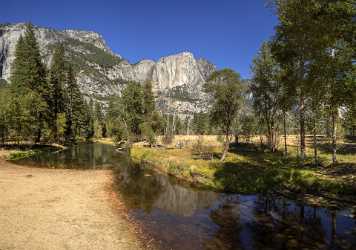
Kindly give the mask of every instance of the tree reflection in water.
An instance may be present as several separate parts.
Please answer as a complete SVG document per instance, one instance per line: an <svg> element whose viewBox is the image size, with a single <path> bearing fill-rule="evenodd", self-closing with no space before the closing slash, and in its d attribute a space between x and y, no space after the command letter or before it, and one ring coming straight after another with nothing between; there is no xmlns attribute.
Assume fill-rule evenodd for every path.
<svg viewBox="0 0 356 250"><path fill-rule="evenodd" d="M114 187L120 194L133 218L140 222L145 233L150 235L162 249L295 249L356 249L356 208L340 211L335 211L324 208L311 207L279 197L264 195L231 195L196 189L180 182L173 178L162 175L133 164L127 156L115 152L112 146L100 144L81 144L58 153L48 152L20 162L30 165L45 167L59 168L101 169L112 168L114 173Z"/></svg>
<svg viewBox="0 0 356 250"><path fill-rule="evenodd" d="M352 249L355 243L354 231L355 225L350 210L340 212L299 204L281 197L257 195L230 195L195 189L191 187L178 182L173 178L158 174L148 170L144 170L138 165L133 166L129 164L119 167L116 173L118 190L122 195L137 220L141 221L145 231L155 239L163 249Z"/></svg>

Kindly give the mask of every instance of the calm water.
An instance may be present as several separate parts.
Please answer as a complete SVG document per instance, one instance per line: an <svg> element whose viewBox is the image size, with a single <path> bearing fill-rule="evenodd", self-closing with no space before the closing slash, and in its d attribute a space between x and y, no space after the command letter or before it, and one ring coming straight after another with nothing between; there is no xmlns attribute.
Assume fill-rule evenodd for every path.
<svg viewBox="0 0 356 250"><path fill-rule="evenodd" d="M336 211L308 206L280 197L256 195L230 195L197 189L181 183L174 179L134 165L123 155L115 152L111 145L93 144L82 144L58 153L47 153L25 161L19 162L37 166L57 168L106 169L113 169L115 178L115 188L120 194L129 209L130 215L142 226L143 230L159 248L164 249L309 249L356 249L356 212L353 208Z"/></svg>

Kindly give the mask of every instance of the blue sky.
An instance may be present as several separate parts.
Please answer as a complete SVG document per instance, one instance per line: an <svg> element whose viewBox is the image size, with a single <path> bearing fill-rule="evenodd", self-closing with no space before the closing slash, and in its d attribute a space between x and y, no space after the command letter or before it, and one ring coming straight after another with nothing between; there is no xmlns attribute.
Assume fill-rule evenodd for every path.
<svg viewBox="0 0 356 250"><path fill-rule="evenodd" d="M4 1L1 5L0 22L21 22L30 21L36 25L61 29L69 28L74 29L92 30L102 34L107 43L114 51L133 63L143 59L157 59L163 56L183 51L190 51L197 57L204 57L221 68L229 67L237 71L245 78L250 77L250 67L252 60L263 41L270 38L273 34L277 19L270 8L266 7L266 0L130 0L103 0L99 1L69 0L54 1L46 0L19 0L15 1Z"/></svg>

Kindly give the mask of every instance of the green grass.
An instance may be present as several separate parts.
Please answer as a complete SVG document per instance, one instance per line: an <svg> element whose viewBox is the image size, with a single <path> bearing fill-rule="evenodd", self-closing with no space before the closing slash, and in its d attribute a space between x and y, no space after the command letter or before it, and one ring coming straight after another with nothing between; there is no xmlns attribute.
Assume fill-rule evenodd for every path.
<svg viewBox="0 0 356 250"><path fill-rule="evenodd" d="M6 149L10 150L10 152L8 156L7 155L7 160L14 161L28 158L47 152L54 152L56 151L65 149L65 147L60 145L55 144L49 145L38 144L34 145L25 145L27 144L20 145L14 144L10 144L5 146Z"/></svg>
<svg viewBox="0 0 356 250"><path fill-rule="evenodd" d="M38 154L43 151L37 150L26 150L22 151L15 151L10 153L8 157L8 160L13 161L19 160L32 157L37 154Z"/></svg>
<svg viewBox="0 0 356 250"><path fill-rule="evenodd" d="M249 144L243 144L231 149L223 163L218 158L220 150L218 147L213 148L211 153L215 156L212 160L193 159L191 149L170 149L138 147L134 147L131 151L132 158L137 162L147 162L159 170L190 182L195 183L207 188L221 191L248 194L251 193L266 192L272 189L287 189L297 193L311 193L313 194L328 193L336 195L354 195L356 191L355 183L351 181L345 181L344 176L331 175L326 172L327 168L318 168L312 167L313 157L306 158L306 167L300 167L299 159L296 156L295 152L291 151L289 156L285 159L280 152L274 153L259 151L256 146ZM356 158L354 154L339 154L338 159L341 164L333 167L337 169L346 166L356 169ZM320 156L321 162L327 166L330 162L331 155L324 151Z"/></svg>

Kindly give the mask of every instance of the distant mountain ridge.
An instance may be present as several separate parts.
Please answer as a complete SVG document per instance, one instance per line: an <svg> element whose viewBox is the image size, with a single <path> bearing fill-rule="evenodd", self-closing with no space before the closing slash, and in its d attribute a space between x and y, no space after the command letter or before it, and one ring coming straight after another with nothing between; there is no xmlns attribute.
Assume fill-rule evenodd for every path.
<svg viewBox="0 0 356 250"><path fill-rule="evenodd" d="M132 65L120 55L116 54L108 47L100 34L91 31L71 30L57 30L35 26L35 33L38 40L44 63L49 66L51 61L55 44L59 42L66 44L67 54L78 73L77 77L78 83L84 95L102 101L112 94L119 94L127 81L135 81L139 82L152 81L158 107L165 113L191 114L205 110L208 104L208 97L202 90L204 84L212 72L216 70L216 66L204 59L196 59L192 53L185 52L160 58L158 61L144 60ZM16 24L0 24L0 79L9 80L11 73L11 65L15 57L15 47L19 38L25 31L25 23Z"/></svg>

